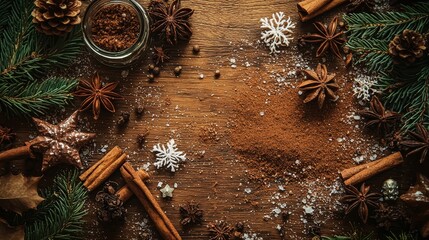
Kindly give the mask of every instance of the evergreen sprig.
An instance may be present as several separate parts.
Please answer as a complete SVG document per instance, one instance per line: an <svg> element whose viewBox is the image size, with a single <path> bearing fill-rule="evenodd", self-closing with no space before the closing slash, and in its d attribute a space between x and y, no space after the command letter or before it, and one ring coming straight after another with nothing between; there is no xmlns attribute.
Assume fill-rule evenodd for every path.
<svg viewBox="0 0 429 240"><path fill-rule="evenodd" d="M388 51L388 47L391 40L397 35L401 34L406 28L427 35L429 31L429 2L421 2L413 5L403 6L401 11L372 13L356 13L345 15L344 19L348 25L348 29L347 33L349 38L346 45L354 52L357 59L354 64L362 64L367 67L369 71L374 72L378 74L378 85L383 95L384 104L388 109L402 113L404 124L402 128L403 131L412 129L416 123L421 122L427 125L429 124L429 58L426 53L422 58L411 64L404 62L394 62Z"/></svg>
<svg viewBox="0 0 429 240"><path fill-rule="evenodd" d="M0 114L4 114L10 117L15 115L30 116L45 113L53 107L64 106L72 96L70 93L77 83L77 79L72 79L58 78L54 77L42 80L50 69L67 66L71 60L75 58L80 51L83 44L81 37L80 29L76 29L66 36L61 37L41 35L36 31L32 22L32 18L31 13L34 7L33 1L29 0L2 0L0 4L0 13L2 17L0 19L0 47ZM55 79L58 80L55 84Z"/></svg>
<svg viewBox="0 0 429 240"><path fill-rule="evenodd" d="M88 211L83 207L87 198L87 191L78 177L79 175L78 171L74 170L69 170L61 173L55 177L52 189L44 190L41 195L47 199L42 204L38 206L37 213L32 221L27 221L25 224L25 236L26 240L30 240L75 239L82 239L81 234L84 222L83 218Z"/></svg>
<svg viewBox="0 0 429 240"><path fill-rule="evenodd" d="M393 62L391 58L388 53L388 46L389 42L384 40L372 39L368 39L354 38L352 37L347 41L346 46L356 53L359 57L355 62L355 64L363 64L367 66L369 71L383 71L387 69L391 69Z"/></svg>
<svg viewBox="0 0 429 240"><path fill-rule="evenodd" d="M70 92L77 86L78 82L77 80L58 77L51 77L41 81L35 81L27 83L11 83L7 82L0 84L0 112L3 112L7 115L25 115L29 113L38 115L49 111L51 107L59 107L65 105L73 97Z"/></svg>
<svg viewBox="0 0 429 240"><path fill-rule="evenodd" d="M429 3L425 2L421 2L413 5L402 5L402 11L367 13L353 13L345 15L343 19L347 22L348 30L348 34L350 38L366 38L384 40L390 41L394 36L406 29L412 29L418 32L427 32L429 29Z"/></svg>

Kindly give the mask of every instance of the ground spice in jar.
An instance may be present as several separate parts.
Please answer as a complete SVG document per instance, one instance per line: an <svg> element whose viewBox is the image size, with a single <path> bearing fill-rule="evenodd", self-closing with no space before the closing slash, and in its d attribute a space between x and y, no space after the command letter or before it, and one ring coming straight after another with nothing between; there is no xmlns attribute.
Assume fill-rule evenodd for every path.
<svg viewBox="0 0 429 240"><path fill-rule="evenodd" d="M93 42L99 47L110 52L118 52L130 48L138 39L140 30L140 26L136 12L129 7L121 4L111 4L99 10L99 11L94 17L92 21L92 28L91 30Z"/></svg>

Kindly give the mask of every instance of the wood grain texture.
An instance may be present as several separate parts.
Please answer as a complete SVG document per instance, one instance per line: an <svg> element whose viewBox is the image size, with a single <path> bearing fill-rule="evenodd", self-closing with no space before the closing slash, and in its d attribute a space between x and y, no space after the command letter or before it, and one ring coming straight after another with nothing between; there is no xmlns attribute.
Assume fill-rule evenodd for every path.
<svg viewBox="0 0 429 240"><path fill-rule="evenodd" d="M175 174L155 170L152 164L148 186L184 239L208 239L207 222L224 219L230 223L243 222L246 226L246 231L264 239L281 239L275 227L282 222L280 217L273 217L272 211L280 203L284 203L292 214L286 226L286 239L310 239L309 235L304 233L307 225L303 223L303 210L300 204L307 195L316 196L316 190L309 193L306 186L297 182L284 185L287 193L279 192L277 183L265 186L248 180L247 165L238 161L230 146L229 139L237 105L235 98L240 89L247 88L246 80L255 77L270 79L267 69L296 69L297 49L287 50L277 58L272 58L265 47L257 42L260 36L259 19L278 11L283 11L297 23L293 44L297 45L297 37L311 29L311 24L299 24L295 1L285 0L208 0L183 0L182 5L196 10L191 19L194 33L190 43L170 52L172 59L163 66L161 76L153 83L148 83L146 77L147 59L128 69L129 75L125 78L121 77L121 70L101 66L85 55L69 74L87 79L94 71L98 71L101 77L113 81L120 81L120 92L126 100L114 102L117 110L114 115L103 111L98 122L93 120L90 111L81 116L82 128L98 133L94 145L89 148L96 153L88 160L89 167L104 155L98 150L108 144L107 151L117 144L129 154L129 160L136 169L148 162L153 163L154 157L150 150L154 144L165 143L171 138L175 138L179 149L187 153L189 158ZM122 223L104 225L98 222L95 212L97 205L94 200L96 189L90 196L88 222L85 227L86 239L159 239L153 228L146 232L147 216L136 198L132 197L125 205L128 210L126 220ZM205 213L205 220L202 225L184 229L180 225L179 206L193 200L198 202ZM324 234L343 233L349 229L348 222L331 216L328 220L320 225ZM158 182L178 185L173 198L168 200L162 199L157 186ZM14 125L22 142L36 134L34 128L23 123ZM122 111L131 112L131 120L125 129L117 129L115 122ZM146 128L150 130L145 147L139 148L135 139ZM145 114L139 119L134 113L134 108L139 102L146 107ZM318 204L326 212L330 212L331 200L325 199ZM344 67L333 61L328 64L339 71L339 77L345 72ZM173 68L179 65L184 68L180 77L174 77ZM197 56L192 53L192 45L200 45L201 51ZM237 58L237 69L231 68L230 58ZM117 171L111 179L124 184ZM221 77L216 81L213 76L216 69L220 69ZM78 101L66 110L69 112L78 107ZM253 191L249 194L244 192L245 187ZM144 6L149 2L139 0ZM204 79L199 79L199 74L204 74ZM251 66L245 67L247 61ZM213 137L207 139L207 134Z"/></svg>

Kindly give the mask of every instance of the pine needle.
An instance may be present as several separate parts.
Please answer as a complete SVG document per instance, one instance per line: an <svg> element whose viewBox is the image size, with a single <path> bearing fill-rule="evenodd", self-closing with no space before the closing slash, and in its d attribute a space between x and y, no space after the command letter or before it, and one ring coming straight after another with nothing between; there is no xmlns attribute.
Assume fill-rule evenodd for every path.
<svg viewBox="0 0 429 240"><path fill-rule="evenodd" d="M50 36L45 36L36 32L32 20L31 13L34 7L33 1L25 0L2 0L0 3L0 13L2 17L0 23L0 117L3 113L8 117L17 116L32 116L46 113L54 107L60 107L65 105L73 97L70 93L77 84L77 80L54 77L41 81L49 70L67 66L79 53L83 44L80 28L77 28L67 35L62 37Z"/></svg>
<svg viewBox="0 0 429 240"><path fill-rule="evenodd" d="M49 202L38 207L38 216L34 221L26 223L26 232L25 236L26 240L75 239L82 239L81 233L84 222L83 218L88 211L83 207L87 198L87 192L82 183L78 178L79 174L77 170L71 170L60 173L54 180L54 185L52 189L44 191L43 195Z"/></svg>

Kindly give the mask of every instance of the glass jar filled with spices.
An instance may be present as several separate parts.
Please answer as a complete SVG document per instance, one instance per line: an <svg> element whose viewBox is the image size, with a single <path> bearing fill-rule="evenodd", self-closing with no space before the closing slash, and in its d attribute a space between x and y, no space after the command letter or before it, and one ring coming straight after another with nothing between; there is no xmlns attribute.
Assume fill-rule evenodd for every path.
<svg viewBox="0 0 429 240"><path fill-rule="evenodd" d="M106 65L114 67L123 67L129 65L140 57L149 47L150 19L147 12L139 3L134 0L95 0L89 4L83 19L83 30L84 40L90 52L97 60Z"/></svg>

